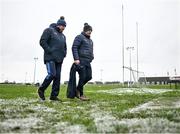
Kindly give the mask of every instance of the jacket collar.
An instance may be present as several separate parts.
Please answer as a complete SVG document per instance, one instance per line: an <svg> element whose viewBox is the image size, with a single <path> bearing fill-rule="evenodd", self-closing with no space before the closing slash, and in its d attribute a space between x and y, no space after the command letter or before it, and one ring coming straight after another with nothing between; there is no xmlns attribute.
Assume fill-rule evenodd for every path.
<svg viewBox="0 0 180 134"><path fill-rule="evenodd" d="M81 32L81 34L85 36L86 38L90 39L90 36L86 35L85 32Z"/></svg>

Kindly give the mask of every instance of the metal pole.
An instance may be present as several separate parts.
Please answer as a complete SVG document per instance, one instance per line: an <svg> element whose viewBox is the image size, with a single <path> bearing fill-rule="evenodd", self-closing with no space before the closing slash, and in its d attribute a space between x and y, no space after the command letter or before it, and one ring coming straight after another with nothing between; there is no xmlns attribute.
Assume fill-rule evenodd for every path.
<svg viewBox="0 0 180 134"><path fill-rule="evenodd" d="M122 63L123 67L122 65L123 75L122 81L123 83L123 87L124 85L124 16L123 9L124 11L123 6L122 4Z"/></svg>
<svg viewBox="0 0 180 134"><path fill-rule="evenodd" d="M138 42L138 22L136 22L136 39L137 43L136 41L137 45L137 81L138 83L139 75L139 71L138 73L139 69L139 58L138 45L139 45Z"/></svg>
<svg viewBox="0 0 180 134"><path fill-rule="evenodd" d="M35 85L35 81L36 71L36 62L38 59L36 56L34 59L35 63L34 70L34 78L33 82Z"/></svg>
<svg viewBox="0 0 180 134"><path fill-rule="evenodd" d="M131 63L131 49L129 50L130 54L130 80L129 85L131 88L131 82L132 80L131 76L132 78L131 73L131 68L132 70Z"/></svg>

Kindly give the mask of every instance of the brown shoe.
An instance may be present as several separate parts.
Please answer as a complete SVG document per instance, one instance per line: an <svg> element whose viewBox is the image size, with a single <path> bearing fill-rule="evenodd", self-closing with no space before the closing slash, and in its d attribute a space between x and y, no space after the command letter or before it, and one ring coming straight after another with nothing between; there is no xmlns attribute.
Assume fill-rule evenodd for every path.
<svg viewBox="0 0 180 134"><path fill-rule="evenodd" d="M85 101L89 101L90 99L83 95L79 97L80 100Z"/></svg>

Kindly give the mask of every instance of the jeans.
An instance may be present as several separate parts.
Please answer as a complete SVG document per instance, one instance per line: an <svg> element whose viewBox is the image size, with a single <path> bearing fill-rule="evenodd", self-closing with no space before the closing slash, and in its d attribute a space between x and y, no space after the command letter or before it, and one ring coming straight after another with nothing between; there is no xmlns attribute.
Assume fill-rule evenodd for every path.
<svg viewBox="0 0 180 134"><path fill-rule="evenodd" d="M60 84L61 72L62 62L58 63L53 61L48 61L50 62L46 62L46 66L48 75L45 78L42 84L39 88L40 90L44 92L53 80L52 90L51 93L51 97L57 97L59 93L60 89Z"/></svg>

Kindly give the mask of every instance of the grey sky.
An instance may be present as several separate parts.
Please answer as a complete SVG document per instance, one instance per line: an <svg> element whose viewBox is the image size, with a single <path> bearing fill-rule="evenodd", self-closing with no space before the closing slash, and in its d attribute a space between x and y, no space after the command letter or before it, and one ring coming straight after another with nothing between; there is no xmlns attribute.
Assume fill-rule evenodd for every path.
<svg viewBox="0 0 180 134"><path fill-rule="evenodd" d="M94 42L94 48L95 58L92 64L93 70L93 81L101 79L100 70L103 69L103 81L111 81L115 80L122 81L122 26L121 28L122 21L121 12L122 3L124 6L125 38L125 47L134 46L135 49L132 53L132 67L136 70L136 21L138 22L139 26L139 70L145 72L146 76L166 76L168 71L172 77L174 74L175 67L179 75L180 71L180 66L179 62L180 56L179 51L180 39L177 37L180 37L180 0L97 0L33 0L0 0L0 69L1 81L7 79L14 81L24 82L26 77L27 81L33 81L34 57L38 57L36 79L41 82L46 75L46 69L43 63L43 50L39 45L39 39L44 29L48 27L51 23L56 22L61 15L65 16L67 23L67 27L64 32L67 38L68 52L63 64L62 75L62 81L68 80L69 76L69 70L73 61L71 50L71 47L75 36L81 32L83 27L84 22L88 22L93 28L92 38ZM125 65L129 67L129 54L125 49ZM126 69L125 75L125 79L129 80L129 73Z"/></svg>

